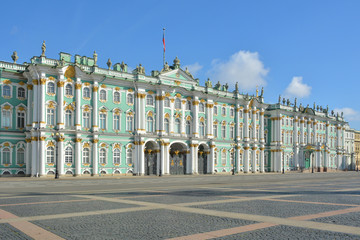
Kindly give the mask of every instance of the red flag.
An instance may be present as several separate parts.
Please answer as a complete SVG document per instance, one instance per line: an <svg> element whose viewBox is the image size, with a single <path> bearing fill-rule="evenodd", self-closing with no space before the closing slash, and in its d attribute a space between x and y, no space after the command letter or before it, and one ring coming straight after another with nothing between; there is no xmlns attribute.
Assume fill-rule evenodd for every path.
<svg viewBox="0 0 360 240"><path fill-rule="evenodd" d="M164 53L166 48L165 47L165 36L163 32L163 45L164 51Z"/></svg>

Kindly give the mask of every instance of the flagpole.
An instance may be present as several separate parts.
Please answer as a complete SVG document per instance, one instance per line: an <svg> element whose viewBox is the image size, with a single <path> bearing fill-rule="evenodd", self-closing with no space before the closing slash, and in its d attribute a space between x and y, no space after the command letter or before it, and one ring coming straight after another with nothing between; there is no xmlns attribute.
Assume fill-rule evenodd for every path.
<svg viewBox="0 0 360 240"><path fill-rule="evenodd" d="M165 67L165 28L163 28L163 67Z"/></svg>

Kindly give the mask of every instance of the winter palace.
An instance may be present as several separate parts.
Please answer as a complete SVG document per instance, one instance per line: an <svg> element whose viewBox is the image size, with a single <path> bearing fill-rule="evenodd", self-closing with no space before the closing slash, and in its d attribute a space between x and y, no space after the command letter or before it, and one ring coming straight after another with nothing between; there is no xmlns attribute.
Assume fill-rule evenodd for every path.
<svg viewBox="0 0 360 240"><path fill-rule="evenodd" d="M119 174L144 175L246 173L294 171L330 171L348 169L353 163L354 132L340 114L335 114L326 107L304 105L279 97L278 103L272 104L265 103L262 89L252 95L239 93L237 84L234 91L228 91L228 86L218 83L213 85L208 79L202 87L187 69L183 70L177 57L172 65L164 64L163 69L147 74L141 64L130 72L126 64L107 62L108 68L98 68L96 52L90 57L60 53L59 60L45 57L46 46L44 42L41 56L32 58L29 63L18 64L16 51L12 56L13 62L0 61L0 112L0 175L51 176L114 175Z"/></svg>

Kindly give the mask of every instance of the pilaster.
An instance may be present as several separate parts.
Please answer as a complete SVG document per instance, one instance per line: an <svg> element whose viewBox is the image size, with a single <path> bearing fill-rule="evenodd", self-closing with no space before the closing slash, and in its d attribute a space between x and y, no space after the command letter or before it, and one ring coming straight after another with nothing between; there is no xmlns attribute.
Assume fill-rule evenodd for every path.
<svg viewBox="0 0 360 240"><path fill-rule="evenodd" d="M93 127L93 132L98 132L99 127L98 126L98 93L98 83L95 81L93 85L93 95L92 99L93 105ZM94 172L93 173L94 175Z"/></svg>
<svg viewBox="0 0 360 240"><path fill-rule="evenodd" d="M82 139L81 139L79 134L77 134L75 140L75 176L77 176L81 175L81 143Z"/></svg>
<svg viewBox="0 0 360 240"><path fill-rule="evenodd" d="M46 81L45 77L46 77L45 73L41 73L41 78L39 82L39 95L40 100L37 106L38 106L39 110L39 126L40 128L44 128L46 127L45 112L46 108L45 105L45 89Z"/></svg>
<svg viewBox="0 0 360 240"><path fill-rule="evenodd" d="M57 123L58 129L64 129L64 91L64 76L62 75L60 75L60 80L57 84L57 94L58 100L57 115L58 121Z"/></svg>
<svg viewBox="0 0 360 240"><path fill-rule="evenodd" d="M27 116L26 130L30 130L32 126L32 113L34 110L35 109L31 107L33 102L33 86L32 84L28 84L27 87L28 94L27 97L28 100L27 105L27 111L26 118ZM28 174L30 174L29 172Z"/></svg>
<svg viewBox="0 0 360 240"><path fill-rule="evenodd" d="M198 138L199 136L199 119L198 115L199 109L199 100L198 96L194 96L193 99L194 99L193 104L193 136L194 138Z"/></svg>
<svg viewBox="0 0 360 240"><path fill-rule="evenodd" d="M45 146L45 141L46 137L44 136L40 136L39 139L39 157L39 175L42 176L46 175L45 170L46 157L45 155L46 151Z"/></svg>
<svg viewBox="0 0 360 240"><path fill-rule="evenodd" d="M98 141L99 143L98 135L94 135L94 137L92 141L93 142L92 147L93 148L92 153L93 159L92 157L93 161L93 171L92 175L95 176L99 175L98 174Z"/></svg>
<svg viewBox="0 0 360 240"><path fill-rule="evenodd" d="M58 139L58 152L57 165L58 173L60 176L64 175L64 142L65 138L61 135L60 136Z"/></svg>
<svg viewBox="0 0 360 240"><path fill-rule="evenodd" d="M38 91L39 87L38 88L39 81L36 79L35 79L32 81L33 85L33 93L34 91L33 98L33 119L32 126L33 128L37 128L38 126L38 114L39 108L36 106L38 106L39 90Z"/></svg>
<svg viewBox="0 0 360 240"><path fill-rule="evenodd" d="M79 78L77 78L77 80L75 84L76 94L76 100L75 108L76 106L75 113L75 126L77 131L81 130L81 111L80 113L81 107L81 79Z"/></svg>

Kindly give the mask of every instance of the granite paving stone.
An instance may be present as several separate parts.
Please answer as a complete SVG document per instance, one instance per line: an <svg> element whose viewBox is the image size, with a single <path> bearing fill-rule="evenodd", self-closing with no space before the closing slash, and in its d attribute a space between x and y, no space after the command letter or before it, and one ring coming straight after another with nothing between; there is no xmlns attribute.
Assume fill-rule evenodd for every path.
<svg viewBox="0 0 360 240"><path fill-rule="evenodd" d="M0 239L9 240L14 240L33 239L31 238L14 227L9 224L0 224Z"/></svg>

